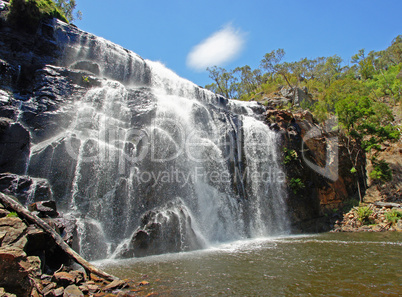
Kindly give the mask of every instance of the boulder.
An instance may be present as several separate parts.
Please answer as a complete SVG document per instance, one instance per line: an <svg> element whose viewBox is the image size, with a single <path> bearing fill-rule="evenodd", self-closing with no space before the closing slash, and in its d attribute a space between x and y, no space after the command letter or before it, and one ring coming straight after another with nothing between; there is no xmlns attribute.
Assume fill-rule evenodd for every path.
<svg viewBox="0 0 402 297"><path fill-rule="evenodd" d="M121 248L118 257L125 258L134 257L140 257L165 253L185 251L193 250L203 248L203 243L197 237L193 229L191 221L191 217L188 210L181 200L177 198L161 207L147 212L141 218L141 225L133 235L129 244Z"/></svg>
<svg viewBox="0 0 402 297"><path fill-rule="evenodd" d="M48 200L52 198L52 192L49 184L46 179L29 177L29 176L6 173L0 173L0 191L8 195L11 195L17 198L21 204L25 205L30 202L37 201Z"/></svg>
<svg viewBox="0 0 402 297"><path fill-rule="evenodd" d="M84 295L79 288L75 285L70 285L64 289L63 297L84 297Z"/></svg>
<svg viewBox="0 0 402 297"><path fill-rule="evenodd" d="M21 249L17 249L10 247L0 247L0 287L2 287L8 292L15 294L20 297L31 296L31 292L35 283L31 279L37 276L39 259L36 257L28 257Z"/></svg>
<svg viewBox="0 0 402 297"><path fill-rule="evenodd" d="M27 230L27 226L20 218L16 217L4 217L0 219L0 232L5 234L1 243L1 247L8 246L14 246L12 247L23 249L27 243L27 239L21 235L24 235L26 230Z"/></svg>
<svg viewBox="0 0 402 297"><path fill-rule="evenodd" d="M56 203L57 202L53 201L47 200L49 201L41 201L30 204L28 208L31 212L34 211L38 212L38 216L41 217L51 217L53 218L59 216L59 213L57 212Z"/></svg>
<svg viewBox="0 0 402 297"><path fill-rule="evenodd" d="M307 88L303 88L303 89L296 87L295 88L283 87L280 92L282 96L290 100L290 102L294 105L300 106L302 103L306 101L311 103L312 101L312 97L308 92Z"/></svg>
<svg viewBox="0 0 402 297"><path fill-rule="evenodd" d="M64 289L63 287L59 287L59 288L53 290L53 295L56 297L60 297L64 295Z"/></svg>
<svg viewBox="0 0 402 297"><path fill-rule="evenodd" d="M293 99L294 94L294 90L292 88L284 87L280 90L281 95L286 98L291 99Z"/></svg>
<svg viewBox="0 0 402 297"><path fill-rule="evenodd" d="M68 287L68 286L76 283L76 279L75 275L71 274L67 272L58 272L53 275L52 281L64 287Z"/></svg>

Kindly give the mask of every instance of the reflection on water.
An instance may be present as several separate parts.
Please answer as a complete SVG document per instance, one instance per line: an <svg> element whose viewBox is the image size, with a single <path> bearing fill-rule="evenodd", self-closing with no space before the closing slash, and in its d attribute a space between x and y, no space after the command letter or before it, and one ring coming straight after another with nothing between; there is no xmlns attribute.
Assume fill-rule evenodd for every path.
<svg viewBox="0 0 402 297"><path fill-rule="evenodd" d="M259 239L230 243L200 251L156 256L119 261L96 263L108 272L122 278L145 279L151 283L149 291L159 292L159 296L313 296L321 295L330 296L399 296L402 291L402 233L358 233L346 234L340 233Z"/></svg>

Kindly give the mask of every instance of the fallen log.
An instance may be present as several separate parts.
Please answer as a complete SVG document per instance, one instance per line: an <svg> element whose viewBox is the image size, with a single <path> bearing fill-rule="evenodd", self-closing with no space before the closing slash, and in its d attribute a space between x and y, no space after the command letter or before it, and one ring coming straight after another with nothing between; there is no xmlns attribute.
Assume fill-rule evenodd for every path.
<svg viewBox="0 0 402 297"><path fill-rule="evenodd" d="M96 267L92 265L66 244L59 234L44 221L35 215L30 212L24 207L19 203L10 197L0 192L0 202L7 208L15 212L20 216L24 218L28 221L35 224L41 228L46 232L54 239L56 243L70 258L83 267L90 277L90 273L98 276L110 281L116 280L117 278L113 276L102 271Z"/></svg>
<svg viewBox="0 0 402 297"><path fill-rule="evenodd" d="M398 208L402 208L402 205L398 203L384 202L377 201L373 203L375 204L373 205L380 207L392 208L394 207Z"/></svg>

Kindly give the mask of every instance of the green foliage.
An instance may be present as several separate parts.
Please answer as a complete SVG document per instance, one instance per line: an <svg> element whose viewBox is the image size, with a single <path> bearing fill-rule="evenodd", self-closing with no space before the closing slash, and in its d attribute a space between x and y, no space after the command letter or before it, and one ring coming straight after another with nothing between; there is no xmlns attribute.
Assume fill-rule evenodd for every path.
<svg viewBox="0 0 402 297"><path fill-rule="evenodd" d="M402 99L402 81L398 75L400 75L402 70L402 63L387 67L387 69L380 69L377 73L373 75L372 79L366 81L365 84L371 91L374 98L379 98L387 96L393 98L395 104Z"/></svg>
<svg viewBox="0 0 402 297"><path fill-rule="evenodd" d="M55 0L56 7L63 13L69 22L71 22L76 19L80 19L79 20L82 18L82 14L81 11L77 11L74 15L74 11L76 7L76 1L74 0ZM74 16L75 14L75 18Z"/></svg>
<svg viewBox="0 0 402 297"><path fill-rule="evenodd" d="M280 63L283 58L286 52L282 49L276 49L278 50L274 50L269 53L265 54L263 59L262 59L260 64L261 68L266 70L269 74L272 74L278 72L283 71L285 67L281 64Z"/></svg>
<svg viewBox="0 0 402 297"><path fill-rule="evenodd" d="M67 23L69 22L64 15L60 12L53 1L49 0L12 0L10 4L10 11L8 17L9 22L21 28L31 31L35 31L41 20L47 18L51 18L55 17Z"/></svg>
<svg viewBox="0 0 402 297"><path fill-rule="evenodd" d="M273 50L265 54L260 63L260 69L253 69L247 65L230 70L216 67L207 68L213 81L207 88L228 98L237 98L243 100L253 100L260 101L269 98L281 97L280 90L286 86L292 89L306 87L314 101L305 100L301 104L303 109L310 109L316 119L322 122L337 115L339 126L346 137L345 143L353 168L360 168L357 163L362 155L369 153L376 157L383 141L397 141L400 137L399 127L395 127L392 111L385 102L393 101L395 105L402 99L402 34L393 39L391 46L383 51L366 53L364 48L351 58L352 66L342 66L343 61L339 56L319 57L312 59L305 58L292 62L283 61L286 52L282 49ZM375 170L373 175L379 179L389 178L382 171ZM293 103L279 108L291 109L295 107ZM285 163L290 162L285 156Z"/></svg>
<svg viewBox="0 0 402 297"><path fill-rule="evenodd" d="M297 160L298 156L296 151L294 150L290 150L285 147L283 150L284 154L284 159L283 163L286 165L292 162L293 161Z"/></svg>
<svg viewBox="0 0 402 297"><path fill-rule="evenodd" d="M382 182L391 181L392 179L392 172L390 168L388 163L387 163L383 160L378 161L376 160L372 160L373 165L373 169L369 174L370 178L377 181Z"/></svg>
<svg viewBox="0 0 402 297"><path fill-rule="evenodd" d="M263 80L261 73L261 70L258 69L252 70L250 66L246 65L244 66L235 68L233 72L234 75L238 75L239 77L238 81L242 82L237 84L236 83L238 96L251 95L257 88L262 82Z"/></svg>
<svg viewBox="0 0 402 297"><path fill-rule="evenodd" d="M350 78L344 78L346 79L341 79L334 82L328 87L323 90L321 100L324 101L327 109L327 112L332 113L336 110L336 103L349 97L357 97L368 96L367 90L361 82L357 80Z"/></svg>
<svg viewBox="0 0 402 297"><path fill-rule="evenodd" d="M233 75L233 71L228 71L224 68L213 66L215 67L209 68L208 66L207 70L209 73L209 77L215 82L211 84L204 87L210 90L227 98L233 98L237 97L237 91L238 87L237 82L237 78Z"/></svg>
<svg viewBox="0 0 402 297"><path fill-rule="evenodd" d="M15 212L9 212L11 213L7 214L7 217L18 217L18 214Z"/></svg>
<svg viewBox="0 0 402 297"><path fill-rule="evenodd" d="M300 178L291 178L290 182L289 183L290 188L291 188L293 193L296 194L300 192L301 190L305 188L305 186L303 182Z"/></svg>
<svg viewBox="0 0 402 297"><path fill-rule="evenodd" d="M375 70L373 64L373 59L370 57L366 57L365 54L365 50L361 49L357 55L352 56L352 63L357 64L358 71L362 79L365 80L372 78L373 75Z"/></svg>
<svg viewBox="0 0 402 297"><path fill-rule="evenodd" d="M336 102L335 107L340 125L345 128L349 137L361 140L362 148L367 152L379 150L380 144L386 140L396 140L400 138L400 133L398 129L392 125L393 119L392 113L388 106L380 102L376 102L365 96L358 96L352 93Z"/></svg>
<svg viewBox="0 0 402 297"><path fill-rule="evenodd" d="M395 224L398 220L402 219L402 211L396 210L397 209L392 209L392 210L386 213L385 214L386 219L387 221L393 223L391 224Z"/></svg>
<svg viewBox="0 0 402 297"><path fill-rule="evenodd" d="M376 58L375 64L377 68L381 68L383 69L387 67L387 66L396 65L402 63L402 35L398 35L397 37L392 40L392 42L391 46L386 49L386 50L375 53Z"/></svg>
<svg viewBox="0 0 402 297"><path fill-rule="evenodd" d="M335 105L335 109L337 113L339 123L350 133L357 133L356 130L361 123L369 116L372 115L371 105L371 101L367 97L363 97L351 95L349 95L337 101Z"/></svg>
<svg viewBox="0 0 402 297"><path fill-rule="evenodd" d="M366 224L370 222L369 218L373 211L370 207L364 206L357 208L357 210L358 220L363 223Z"/></svg>

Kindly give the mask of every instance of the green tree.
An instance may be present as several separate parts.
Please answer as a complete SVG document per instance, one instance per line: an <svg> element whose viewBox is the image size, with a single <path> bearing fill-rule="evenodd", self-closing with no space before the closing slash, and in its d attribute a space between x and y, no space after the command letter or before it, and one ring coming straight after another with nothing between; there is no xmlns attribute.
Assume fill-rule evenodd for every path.
<svg viewBox="0 0 402 297"><path fill-rule="evenodd" d="M352 63L357 65L358 67L358 71L360 75L363 80L371 79L373 77L374 73L373 58L369 56L370 57L366 57L364 48L358 51L358 54L353 55L351 61ZM373 52L372 55L373 57Z"/></svg>
<svg viewBox="0 0 402 297"><path fill-rule="evenodd" d="M250 66L246 65L242 67L238 67L234 69L233 74L238 75L239 79L239 83L237 85L238 89L237 90L238 96L241 97L244 95L249 95L254 91L256 90L258 86L262 84L263 79L261 74L261 70L259 69L252 70Z"/></svg>
<svg viewBox="0 0 402 297"><path fill-rule="evenodd" d="M80 11L78 11L74 13L74 11L76 8L76 1L74 0L55 0L56 7L63 13L70 23L76 19L79 19L79 21L82 17L82 12Z"/></svg>
<svg viewBox="0 0 402 297"><path fill-rule="evenodd" d="M208 89L227 98L237 98L237 91L238 87L237 82L237 78L233 75L233 71L229 71L220 67L214 66L211 68L206 68L209 73L209 77L215 82L204 87Z"/></svg>
<svg viewBox="0 0 402 297"><path fill-rule="evenodd" d="M378 67L384 69L392 65L397 65L401 63L402 63L402 35L399 35L393 39L391 45L386 50L377 52L376 54L378 58L376 62L377 66Z"/></svg>
<svg viewBox="0 0 402 297"><path fill-rule="evenodd" d="M272 76L276 74L280 74L283 77L290 88L293 89L293 88L289 81L289 68L290 64L288 63L280 63L285 55L285 51L282 49L278 49L265 54L263 59L261 60L260 65L261 68L266 70L270 76Z"/></svg>
<svg viewBox="0 0 402 297"><path fill-rule="evenodd" d="M388 107L383 103L373 101L367 96L360 96L351 94L338 101L335 106L340 126L345 129L347 138L346 145L351 163L354 169L357 170L357 174L361 174L359 169L358 162L359 157L367 152L371 155L371 161L375 164L378 151L385 140L397 140L400 136L400 132L392 125L393 119L392 113ZM360 201L361 199L360 184L357 184L359 191ZM359 143L362 145L355 145Z"/></svg>
<svg viewBox="0 0 402 297"><path fill-rule="evenodd" d="M319 62L317 63L315 71L316 75L316 79L324 83L326 87L330 87L331 83L338 79L341 73L342 69L341 65L342 61L342 60L339 56L335 55L330 57L324 58L319 58Z"/></svg>
<svg viewBox="0 0 402 297"><path fill-rule="evenodd" d="M392 97L395 105L402 97L402 63L398 64L387 67L387 70L380 69L370 80L364 81L367 88L371 90L371 92L375 98L388 97Z"/></svg>

